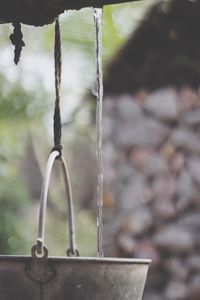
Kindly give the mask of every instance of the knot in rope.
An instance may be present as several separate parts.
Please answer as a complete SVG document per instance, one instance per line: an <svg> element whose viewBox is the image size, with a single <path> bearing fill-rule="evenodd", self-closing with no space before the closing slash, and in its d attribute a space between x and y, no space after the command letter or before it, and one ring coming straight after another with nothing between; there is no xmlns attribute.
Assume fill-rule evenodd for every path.
<svg viewBox="0 0 200 300"><path fill-rule="evenodd" d="M21 55L22 49L25 45L24 41L23 40L23 35L21 29L21 23L19 22L15 22L12 24L14 28L13 31L14 32L10 35L10 39L12 43L15 47L14 54L14 61L16 65L17 65L20 59Z"/></svg>

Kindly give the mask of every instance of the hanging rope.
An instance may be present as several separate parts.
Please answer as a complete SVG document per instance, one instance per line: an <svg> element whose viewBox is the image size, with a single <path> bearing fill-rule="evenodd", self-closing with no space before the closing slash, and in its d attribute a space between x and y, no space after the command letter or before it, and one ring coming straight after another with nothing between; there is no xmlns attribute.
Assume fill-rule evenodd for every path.
<svg viewBox="0 0 200 300"><path fill-rule="evenodd" d="M62 67L61 48L61 33L59 21L60 20L56 19L55 26L55 44L54 49L55 69L55 85L56 97L55 101L54 120L54 126L53 124L54 130L54 146L52 150L53 151L57 151L59 152L59 156L58 158L62 156L62 148L63 148L61 143L62 131L61 133L62 127L61 121L60 106L60 96L61 76Z"/></svg>
<svg viewBox="0 0 200 300"><path fill-rule="evenodd" d="M20 59L21 55L22 49L25 45L24 41L23 40L23 35L21 29L21 23L19 22L15 22L12 24L14 28L13 31L14 32L10 35L10 39L12 43L15 47L14 54L14 61L16 65L17 65Z"/></svg>
<svg viewBox="0 0 200 300"><path fill-rule="evenodd" d="M67 165L62 155L61 135L62 137L61 128L60 101L61 74L62 67L61 50L61 33L59 21L60 20L56 19L55 28L55 44L54 48L55 70L55 88L56 94L54 116L54 146L48 160L46 171L45 180L44 179L41 195L40 207L39 222L38 235L37 242L35 246L33 246L33 251L34 255L40 254L45 254L45 249L48 251L44 246L45 230L45 224L47 203L50 178L55 160L58 159L61 164L62 172L64 180L67 199L68 213L69 237L69 247L66 252L68 256L78 256L80 255L76 245L75 228L74 214L73 205L73 200L72 196L71 185Z"/></svg>

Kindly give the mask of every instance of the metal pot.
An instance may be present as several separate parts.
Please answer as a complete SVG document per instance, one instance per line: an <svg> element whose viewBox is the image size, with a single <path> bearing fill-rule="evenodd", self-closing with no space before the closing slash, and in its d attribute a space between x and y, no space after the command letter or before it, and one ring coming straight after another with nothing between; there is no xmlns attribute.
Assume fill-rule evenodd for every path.
<svg viewBox="0 0 200 300"><path fill-rule="evenodd" d="M47 251L43 258L39 258L34 255L31 257L21 257L12 256L8 257L4 256L0 257L0 298L3 300L68 300L141 300L146 280L149 262L148 260L121 259L101 258L103 259L91 258L69 258L47 257Z"/></svg>
<svg viewBox="0 0 200 300"><path fill-rule="evenodd" d="M146 280L150 260L102 258L70 257L48 257L48 249L44 246L45 222L48 188L53 164L56 158L61 162L66 188L67 199L69 214L69 223L70 247L67 251L68 255L79 256L75 241L75 233L72 200L68 173L64 159L59 156L59 152L55 151L50 156L47 166L46 177L43 186L41 197L38 238L36 245L32 246L31 256L0 256L0 299L3 300L96 300L141 300Z"/></svg>

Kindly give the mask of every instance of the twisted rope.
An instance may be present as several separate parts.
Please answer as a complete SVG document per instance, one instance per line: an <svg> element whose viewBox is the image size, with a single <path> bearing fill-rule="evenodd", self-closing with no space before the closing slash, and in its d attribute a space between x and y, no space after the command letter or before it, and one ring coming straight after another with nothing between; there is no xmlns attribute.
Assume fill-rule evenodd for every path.
<svg viewBox="0 0 200 300"><path fill-rule="evenodd" d="M61 116L60 111L60 98L61 78L62 65L61 48L61 33L59 21L60 20L56 19L55 26L55 43L54 50L55 70L55 85L56 97L55 101L54 118L54 125L53 123L54 131L54 146L52 150L53 151L58 151L59 153L59 157L63 156L62 155L62 146L61 142L62 132Z"/></svg>

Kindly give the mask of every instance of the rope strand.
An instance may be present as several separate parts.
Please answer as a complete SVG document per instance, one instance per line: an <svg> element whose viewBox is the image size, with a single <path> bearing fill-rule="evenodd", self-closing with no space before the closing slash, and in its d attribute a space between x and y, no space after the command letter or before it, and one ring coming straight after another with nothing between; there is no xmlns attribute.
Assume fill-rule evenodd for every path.
<svg viewBox="0 0 200 300"><path fill-rule="evenodd" d="M60 96L61 76L62 67L61 38L61 31L59 21L60 20L56 19L55 26L55 43L54 50L55 70L55 85L56 97L55 101L54 120L54 146L52 150L53 151L58 151L60 155L58 156L61 157L62 155L62 143L61 145L62 129L61 119L60 108Z"/></svg>

